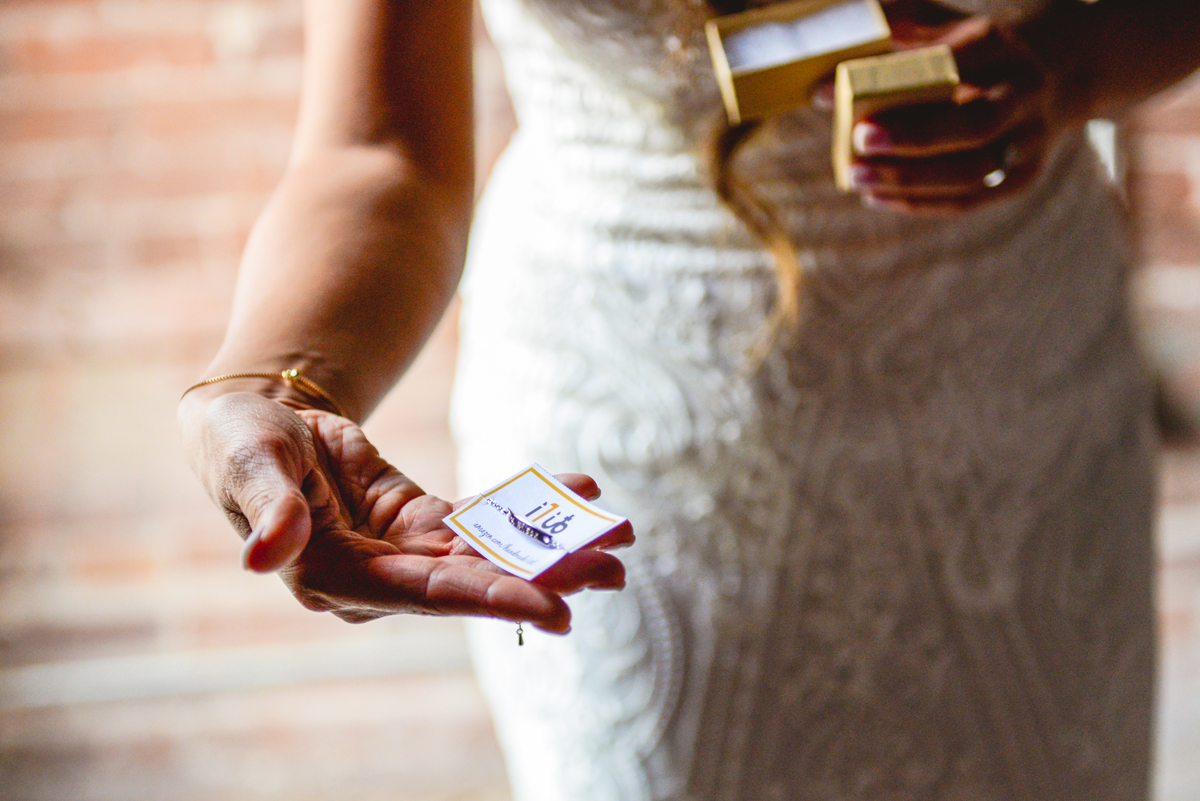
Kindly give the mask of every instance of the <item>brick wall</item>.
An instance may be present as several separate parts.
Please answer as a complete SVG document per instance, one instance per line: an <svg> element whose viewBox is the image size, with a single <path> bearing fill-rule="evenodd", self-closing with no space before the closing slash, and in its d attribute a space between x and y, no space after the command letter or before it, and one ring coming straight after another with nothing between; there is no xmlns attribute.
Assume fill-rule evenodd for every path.
<svg viewBox="0 0 1200 801"><path fill-rule="evenodd" d="M1165 394L1179 419L1194 427L1200 424L1200 75L1146 103L1124 128L1127 147L1127 187L1140 262L1134 283L1134 297L1146 349L1161 375ZM1193 443L1165 450L1159 533L1160 572L1159 581L1161 683L1157 799L1188 799L1200 784L1200 613L1200 456Z"/></svg>
<svg viewBox="0 0 1200 801"><path fill-rule="evenodd" d="M301 28L298 0L40 0L0 4L0 554L0 801L322 798L497 799L508 797L500 758L454 621L395 619L355 628L299 608L275 578L251 576L236 570L239 544L186 467L173 422L174 402L215 351L226 318L239 251L286 160L300 79ZM455 495L445 407L453 360L453 316L369 426L382 450L434 493ZM496 154L511 121L494 91L483 93L480 159ZM480 86L496 85L490 53L481 42Z"/></svg>
<svg viewBox="0 0 1200 801"><path fill-rule="evenodd" d="M1149 347L1162 367L1175 402L1193 422L1200 421L1200 312L1200 79L1193 79L1153 100L1134 116L1129 129L1130 152L1128 182L1142 266L1138 282L1138 297Z"/></svg>
<svg viewBox="0 0 1200 801"><path fill-rule="evenodd" d="M357 628L299 609L274 578L242 575L235 568L239 544L186 469L171 415L180 389L198 377L224 326L239 249L284 164L296 105L301 47L298 0L8 0L0 12L0 801L181 799L503 799L503 771L454 621L392 619ZM1130 179L1147 268L1141 283L1151 340L1186 399L1200 396L1190 369L1200 351L1200 200L1200 88L1166 98L1137 119ZM434 492L453 496L453 464L444 417L454 342L452 318L368 428L384 452ZM1167 501L1173 505L1163 619L1182 676L1195 674L1198 543L1190 539L1200 502L1200 457L1181 451L1168 454ZM477 69L481 172L496 154L512 124L491 50L480 40Z"/></svg>

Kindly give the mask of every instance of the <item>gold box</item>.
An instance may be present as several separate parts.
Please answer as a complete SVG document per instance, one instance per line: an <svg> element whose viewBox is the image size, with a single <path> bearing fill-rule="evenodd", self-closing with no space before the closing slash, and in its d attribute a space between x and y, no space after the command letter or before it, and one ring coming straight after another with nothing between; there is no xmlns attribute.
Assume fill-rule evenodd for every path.
<svg viewBox="0 0 1200 801"><path fill-rule="evenodd" d="M850 167L853 155L852 132L856 123L869 116L894 107L951 100L960 80L953 54L948 45L938 45L879 56L846 61L838 65L835 78L835 103L833 137L833 166L838 187L844 191L853 189L850 177Z"/></svg>
<svg viewBox="0 0 1200 801"><path fill-rule="evenodd" d="M889 51L891 42L890 29L878 0L797 0L715 18L705 25L716 77L731 125L793 108L806 102L814 84L843 61Z"/></svg>

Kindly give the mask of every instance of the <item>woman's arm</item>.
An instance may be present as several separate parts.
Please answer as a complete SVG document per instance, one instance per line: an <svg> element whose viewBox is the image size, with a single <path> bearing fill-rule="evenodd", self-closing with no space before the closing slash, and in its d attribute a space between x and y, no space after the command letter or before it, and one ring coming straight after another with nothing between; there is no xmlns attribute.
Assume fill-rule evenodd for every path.
<svg viewBox="0 0 1200 801"><path fill-rule="evenodd" d="M1192 0L1097 0L1091 3L1080 0L1054 0L1045 12L1017 28L1018 35L1025 41L1048 74L1055 76L1058 109L1067 122L1078 124L1093 118L1118 118L1134 106L1183 79L1200 67L1200 4Z"/></svg>
<svg viewBox="0 0 1200 801"><path fill-rule="evenodd" d="M569 628L570 612L560 595L588 587L617 589L625 579L620 561L599 549L633 541L628 524L607 535L600 547L569 554L533 583L511 576L480 557L441 523L452 504L427 494L382 458L354 422L367 415L416 354L447 305L460 275L472 203L471 0L305 0L306 62L299 124L287 172L251 235L242 263L230 327L207 375L297 369L331 396L352 420L330 413L323 401L279 380L249 378L225 380L188 391L178 413L186 449L204 485L245 539L243 564L256 571L277 570L303 605L357 622L400 612L495 616L561 632ZM600 493L588 476L563 477L586 498Z"/></svg>
<svg viewBox="0 0 1200 801"><path fill-rule="evenodd" d="M469 0L306 0L305 13L306 55L300 116L288 170L253 231L244 256L229 331L207 374L297 368L333 396L352 419L363 420L418 352L452 296L460 274L470 216L473 190L471 38L471 6ZM288 391L282 384L212 385L200 398L248 386L274 395Z"/></svg>

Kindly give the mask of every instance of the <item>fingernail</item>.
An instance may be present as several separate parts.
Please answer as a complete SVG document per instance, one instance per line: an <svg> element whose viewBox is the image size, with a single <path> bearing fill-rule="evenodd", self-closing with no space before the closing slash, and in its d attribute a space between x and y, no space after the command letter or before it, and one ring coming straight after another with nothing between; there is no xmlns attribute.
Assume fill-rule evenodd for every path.
<svg viewBox="0 0 1200 801"><path fill-rule="evenodd" d="M852 139L854 149L858 154L867 155L888 151L892 149L893 143L890 136L884 129L870 122L860 122L853 128Z"/></svg>
<svg viewBox="0 0 1200 801"><path fill-rule="evenodd" d="M860 164L856 164L851 167L851 180L854 186L860 188L868 187L876 183L878 178L877 172L872 168L868 166Z"/></svg>
<svg viewBox="0 0 1200 801"><path fill-rule="evenodd" d="M903 203L892 200L886 200L875 195L867 194L862 196L862 201L864 206L870 209L884 211L894 211L903 210L905 207Z"/></svg>
<svg viewBox="0 0 1200 801"><path fill-rule="evenodd" d="M830 111L834 109L835 94L833 84L826 83L819 86L816 91L812 94L811 101L813 106L824 111Z"/></svg>
<svg viewBox="0 0 1200 801"><path fill-rule="evenodd" d="M252 531L244 542L241 552L241 565L244 570L250 571L249 558L251 549L257 544L261 537L262 529L259 528Z"/></svg>

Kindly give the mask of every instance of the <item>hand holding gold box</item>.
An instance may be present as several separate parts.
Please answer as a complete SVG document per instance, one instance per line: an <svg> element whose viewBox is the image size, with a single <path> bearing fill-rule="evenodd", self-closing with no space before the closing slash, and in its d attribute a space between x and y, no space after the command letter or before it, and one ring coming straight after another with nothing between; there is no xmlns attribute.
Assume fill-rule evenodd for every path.
<svg viewBox="0 0 1200 801"><path fill-rule="evenodd" d="M838 64L835 79L835 104L833 138L833 166L838 187L844 191L853 190L850 171L853 154L852 134L855 123L890 108L951 100L960 81L953 53L948 45L939 45L848 61Z"/></svg>
<svg viewBox="0 0 1200 801"><path fill-rule="evenodd" d="M706 31L716 76L731 125L803 105L816 82L833 71L838 62L889 51L891 44L891 32L878 0L798 0L716 18L707 22Z"/></svg>

